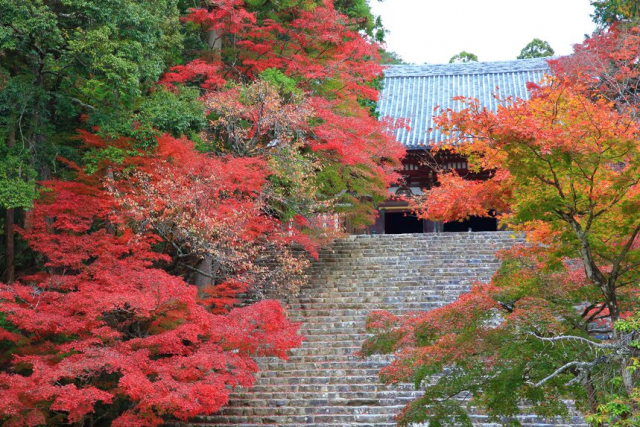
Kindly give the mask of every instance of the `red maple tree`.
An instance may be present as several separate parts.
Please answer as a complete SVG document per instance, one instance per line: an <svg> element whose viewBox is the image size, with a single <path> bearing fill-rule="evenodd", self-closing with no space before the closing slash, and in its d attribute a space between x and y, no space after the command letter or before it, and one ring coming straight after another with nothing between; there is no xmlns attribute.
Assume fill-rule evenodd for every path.
<svg viewBox="0 0 640 427"><path fill-rule="evenodd" d="M637 118L639 113L640 99L640 71L637 65L638 57L640 53L640 28L634 25L616 24L609 28L601 30L580 44L574 46L574 54L549 61L553 74L580 87L593 98L603 98L613 103L617 109Z"/></svg>
<svg viewBox="0 0 640 427"><path fill-rule="evenodd" d="M35 206L31 224L21 233L33 249L45 257L45 270L0 287L1 338L9 345L10 358L2 361L0 411L7 425L34 425L63 422L94 422L104 417L115 418L113 425L128 426L158 425L168 416L184 419L194 415L216 411L226 403L231 386L252 384L257 367L254 356L286 356L287 350L300 344L302 338L296 334L297 325L288 322L278 301L264 301L241 308L230 308L234 295L246 288L230 281L223 283L199 301L197 288L159 267L169 258L153 250L160 238L144 228L131 229L131 215L121 212L122 203L109 192L88 183L53 181L45 183L46 197ZM205 307L211 305L216 308L213 312Z"/></svg>
<svg viewBox="0 0 640 427"><path fill-rule="evenodd" d="M260 157L212 156L196 152L193 142L165 135L158 138L156 153L130 157L123 165L110 167L109 189L116 197L119 207L142 233L150 231L162 238L179 266L197 270L197 259L209 257L215 266L208 271L209 279L201 291L206 293L230 280L254 291L263 290L294 292L302 281L304 271L308 264L307 258L296 253L293 248L300 248L312 256L316 255L317 243L301 231L307 224L303 218L294 217L290 225L269 214L265 192L271 170L266 160ZM99 138L88 136L98 144L107 146L107 142Z"/></svg>
<svg viewBox="0 0 640 427"><path fill-rule="evenodd" d="M362 35L348 18L335 10L331 1L286 4L267 13L242 1L215 0L203 2L202 7L191 9L184 21L199 25L211 49L187 64L175 67L163 77L162 83L171 88L179 84L197 84L205 91L203 96L213 118L203 137L213 152L230 152L236 155L267 155L278 158L286 147L304 155L293 163L306 163L307 184L298 180L297 186L304 187L314 186L312 201L290 203L302 207L297 213L306 216L343 209L352 213L354 223L367 223L375 213L375 202L386 198L386 187L398 179L397 168L405 150L393 139L390 123L377 120L367 106L377 100L375 82L381 75L377 45Z"/></svg>

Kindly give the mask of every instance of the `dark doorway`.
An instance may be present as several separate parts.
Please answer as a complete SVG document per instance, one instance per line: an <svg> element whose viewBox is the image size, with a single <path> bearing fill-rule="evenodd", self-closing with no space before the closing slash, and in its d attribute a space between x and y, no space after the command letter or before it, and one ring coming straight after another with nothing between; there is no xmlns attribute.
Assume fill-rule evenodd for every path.
<svg viewBox="0 0 640 427"><path fill-rule="evenodd" d="M416 216L409 213L401 212L385 212L385 233L388 234L423 233L423 226L424 220L418 219Z"/></svg>
<svg viewBox="0 0 640 427"><path fill-rule="evenodd" d="M470 228L472 232L489 231L497 231L497 219L490 217L482 217L472 216L467 220L460 222L448 222L443 225L443 232L458 232L469 231Z"/></svg>

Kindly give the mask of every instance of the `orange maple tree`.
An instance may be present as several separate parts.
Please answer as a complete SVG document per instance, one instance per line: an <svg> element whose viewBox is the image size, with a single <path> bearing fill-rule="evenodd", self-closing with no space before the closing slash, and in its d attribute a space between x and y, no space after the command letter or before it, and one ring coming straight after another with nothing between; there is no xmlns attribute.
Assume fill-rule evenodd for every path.
<svg viewBox="0 0 640 427"><path fill-rule="evenodd" d="M449 171L439 177L439 185L412 203L420 217L450 222L472 215L487 215L490 209L499 210L500 223L527 236L527 244L501 254L504 264L489 284L477 284L470 293L435 311L398 318L384 312L371 315L368 328L376 335L364 345L364 353L395 352L398 357L381 375L386 382L411 381L425 386L424 396L409 404L399 416L402 425L427 420L435 425L471 425L469 415L455 396L465 391L472 395L471 404L485 408L492 420L504 422L519 413L521 404L544 416L569 414L561 398L573 398L595 426L603 423L605 412L611 425L630 426L639 421L636 363L640 354L638 322L640 265L640 128L629 108L621 108L605 96L595 96L591 82L560 76L530 86L531 100L507 99L494 113L472 99L459 99L467 105L460 111L446 110L437 123L451 138L440 147L466 157L472 170L493 172L487 181L469 181Z"/></svg>

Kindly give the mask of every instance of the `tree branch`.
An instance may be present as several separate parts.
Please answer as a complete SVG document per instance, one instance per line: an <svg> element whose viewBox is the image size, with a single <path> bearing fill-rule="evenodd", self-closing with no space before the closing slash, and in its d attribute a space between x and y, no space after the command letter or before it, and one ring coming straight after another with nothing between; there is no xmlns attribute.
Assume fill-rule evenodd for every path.
<svg viewBox="0 0 640 427"><path fill-rule="evenodd" d="M542 341L552 342L565 341L576 341L584 343L597 348L606 349L618 348L618 346L614 344L600 343L595 342L583 337L575 336L569 336L565 335L552 337L543 337L536 334L530 331L530 335L531 335Z"/></svg>
<svg viewBox="0 0 640 427"><path fill-rule="evenodd" d="M97 108L93 106L84 102L77 98L73 97L69 97L69 100L85 108L92 109L90 110L94 110Z"/></svg>
<svg viewBox="0 0 640 427"><path fill-rule="evenodd" d="M595 312L590 315L589 317L585 318L585 317L588 313L589 312L585 312L583 316L585 324L590 324L598 315L604 311L607 307L606 303L602 303Z"/></svg>
<svg viewBox="0 0 640 427"><path fill-rule="evenodd" d="M620 272L620 266L622 262L630 250L632 248L636 238L640 232L640 222L635 228L631 234L623 248L614 262L612 266L612 270L610 276L611 285L614 286Z"/></svg>
<svg viewBox="0 0 640 427"><path fill-rule="evenodd" d="M180 265L185 267L188 269L198 273L204 276L212 279L216 279L218 277L211 274L205 272L197 268L184 263L179 263Z"/></svg>
<svg viewBox="0 0 640 427"><path fill-rule="evenodd" d="M579 371L584 372L585 370L589 370L596 365L605 361L605 357L600 357L591 362L583 362L575 361L569 362L556 370L551 374L536 383L532 383L533 386L537 388L559 375L568 369L574 367L578 368ZM580 378L579 374L576 378Z"/></svg>

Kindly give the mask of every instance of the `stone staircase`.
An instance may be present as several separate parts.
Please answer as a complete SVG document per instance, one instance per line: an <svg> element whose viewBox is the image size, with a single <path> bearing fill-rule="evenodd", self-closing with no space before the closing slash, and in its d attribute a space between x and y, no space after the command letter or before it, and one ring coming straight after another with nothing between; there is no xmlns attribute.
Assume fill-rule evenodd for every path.
<svg viewBox="0 0 640 427"><path fill-rule="evenodd" d="M302 347L293 351L289 361L267 358L260 360L261 370L257 384L250 390L238 390L232 394L229 406L219 414L196 418L190 426L223 426L254 427L267 425L328 427L335 426L385 427L396 426L394 417L407 402L421 394L411 385L387 386L380 383L378 377L379 369L389 363L389 356L377 356L361 359L357 354L366 336L364 328L367 314L374 310L385 309L397 314L432 309L455 300L459 294L468 291L473 281L487 281L499 265L494 256L496 250L510 246L517 240L513 234L505 232L487 233L460 233L401 235L353 236L335 242L332 247L321 252L320 259L313 267L310 283L302 289L299 296L288 301L291 320L302 322L301 332L306 338ZM532 417L521 417L522 425L531 427L556 426L587 426L577 415L570 420L543 421ZM474 422L477 426L490 427L483 415L474 413Z"/></svg>

